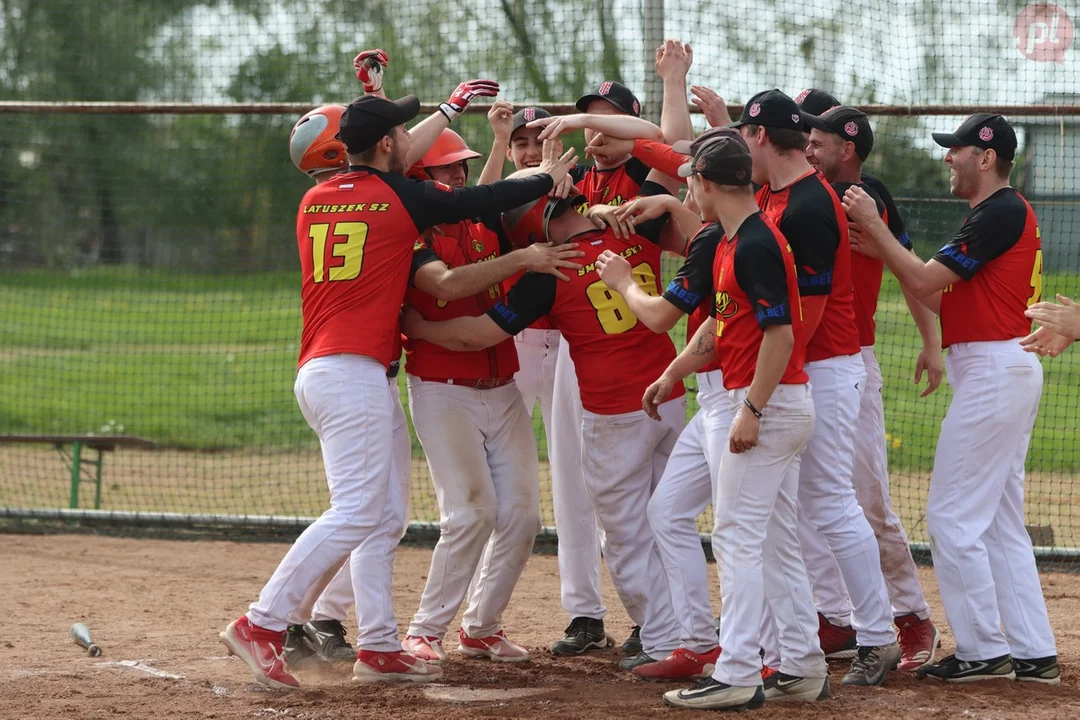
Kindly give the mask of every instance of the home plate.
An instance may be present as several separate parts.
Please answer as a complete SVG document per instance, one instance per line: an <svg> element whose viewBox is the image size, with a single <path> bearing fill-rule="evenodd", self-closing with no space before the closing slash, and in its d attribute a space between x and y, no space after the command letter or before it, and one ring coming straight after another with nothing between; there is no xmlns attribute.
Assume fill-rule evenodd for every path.
<svg viewBox="0 0 1080 720"><path fill-rule="evenodd" d="M550 690L542 688L524 688L488 689L434 685L424 688L424 695L430 699L447 702L467 703L472 702L495 702L520 698L544 693Z"/></svg>

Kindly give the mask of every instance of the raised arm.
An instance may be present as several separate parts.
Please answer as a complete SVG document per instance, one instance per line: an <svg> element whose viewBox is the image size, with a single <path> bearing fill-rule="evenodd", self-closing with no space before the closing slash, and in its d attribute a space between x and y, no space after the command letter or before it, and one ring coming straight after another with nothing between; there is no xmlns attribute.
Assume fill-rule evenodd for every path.
<svg viewBox="0 0 1080 720"><path fill-rule="evenodd" d="M512 132L513 111L511 103L503 101L495 101L488 113L488 119L493 131L493 139L492 148L479 178L476 184L487 184L499 180L502 176L506 153L508 149Z"/></svg>
<svg viewBox="0 0 1080 720"><path fill-rule="evenodd" d="M667 40L656 52L656 69L662 80L664 92L660 126L665 142L672 143L682 140L693 140L693 129L688 108L686 78L693 61L693 52L691 46L676 40Z"/></svg>

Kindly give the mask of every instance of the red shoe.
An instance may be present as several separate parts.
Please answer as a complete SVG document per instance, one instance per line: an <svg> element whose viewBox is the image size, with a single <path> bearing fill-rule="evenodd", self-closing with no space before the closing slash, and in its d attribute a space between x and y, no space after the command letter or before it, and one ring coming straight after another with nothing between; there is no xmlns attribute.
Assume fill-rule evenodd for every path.
<svg viewBox="0 0 1080 720"><path fill-rule="evenodd" d="M358 659L354 665L352 682L363 684L405 682L421 683L440 679L443 670L403 651L380 652L360 649L358 653Z"/></svg>
<svg viewBox="0 0 1080 720"><path fill-rule="evenodd" d="M761 677L763 682L779 672L778 668L774 668L767 666L763 666L761 673Z"/></svg>
<svg viewBox="0 0 1080 720"><path fill-rule="evenodd" d="M819 620L819 641L823 652L827 660L842 660L855 658L857 652L857 645L856 632L849 626L833 625L822 614L818 612Z"/></svg>
<svg viewBox="0 0 1080 720"><path fill-rule="evenodd" d="M653 681L683 681L696 680L711 676L722 649L718 646L705 653L695 653L684 648L677 649L664 659L656 662L640 665L632 670L633 674L642 679Z"/></svg>
<svg viewBox="0 0 1080 720"><path fill-rule="evenodd" d="M913 671L925 665L932 663L936 655L936 651L941 645L939 633L929 618L922 620L916 614L912 613L895 618L895 623L898 629L898 639L901 649L901 660L897 668L902 671Z"/></svg>
<svg viewBox="0 0 1080 720"><path fill-rule="evenodd" d="M409 654L426 662L437 665L446 659L447 655L441 640L437 637L431 636L416 636L408 635L402 643L403 650Z"/></svg>
<svg viewBox="0 0 1080 720"><path fill-rule="evenodd" d="M230 624L218 635L228 649L230 655L236 655L250 667L256 682L273 688L288 689L300 687L298 680L287 671L282 646L285 635L284 631L277 632L262 628L251 623L245 615Z"/></svg>
<svg viewBox="0 0 1080 720"><path fill-rule="evenodd" d="M458 652L466 657L479 658L486 658L498 662L524 662L530 659L527 649L507 639L502 630L486 638L473 638L467 635L462 627L459 631L459 643Z"/></svg>

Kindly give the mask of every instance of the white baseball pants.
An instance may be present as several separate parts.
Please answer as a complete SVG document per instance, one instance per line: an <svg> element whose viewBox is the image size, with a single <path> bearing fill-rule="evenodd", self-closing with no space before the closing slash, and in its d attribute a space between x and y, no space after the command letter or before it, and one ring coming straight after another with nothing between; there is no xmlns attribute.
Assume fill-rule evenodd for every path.
<svg viewBox="0 0 1080 720"><path fill-rule="evenodd" d="M857 500L852 480L861 391L868 377L862 357L857 354L806 363L805 368L809 376L817 422L801 462L798 499L800 540L808 538L812 544L814 530L822 535L839 567L852 601L852 627L856 630L858 643L863 647L888 645L896 641L889 599L881 569L880 555L874 532Z"/></svg>
<svg viewBox="0 0 1080 720"><path fill-rule="evenodd" d="M885 422L882 399L883 378L873 347L868 345L861 350L867 374L859 409L854 461L853 484L857 500L877 539L881 566L894 617L914 613L921 619L929 618L929 610L909 547L909 540L899 518L893 509L889 486ZM835 624L851 625L851 601L839 567L824 536L811 527L802 537L802 549L818 611Z"/></svg>
<svg viewBox="0 0 1080 720"><path fill-rule="evenodd" d="M1036 356L1024 352L1016 340L997 342L960 343L950 347L946 362L948 379L955 392L939 436L927 505L927 520L936 575L945 613L956 640L959 660L985 660L1011 653L1015 657L1029 660L1057 654L1029 536L1023 521L1024 464L1042 390L1043 370Z"/></svg>
<svg viewBox="0 0 1080 720"><path fill-rule="evenodd" d="M391 557L407 528L411 474L411 444L406 417L401 402L396 379L388 379L392 393L393 413L393 452L390 491L398 495L393 501L394 508L401 511L379 531L392 536L397 529L396 543L388 550ZM344 621L354 601L350 562L345 562L339 571L317 597L310 616L314 621L331 620ZM361 557L358 562L371 562L371 558Z"/></svg>
<svg viewBox="0 0 1080 720"><path fill-rule="evenodd" d="M550 456L551 418L556 368L562 334L558 330L536 329L528 328L514 337L520 369L514 376L516 384L522 395L527 410L531 415L536 402L539 401Z"/></svg>
<svg viewBox="0 0 1080 720"><path fill-rule="evenodd" d="M651 657L661 659L679 647L680 626L672 607L671 596L662 561L644 511L662 475L669 456L686 421L685 396L660 405L661 422L651 419L642 410L615 415L600 415L584 410L582 424L582 466L589 495L604 530L603 552L615 587L632 621L641 627L642 650Z"/></svg>
<svg viewBox="0 0 1080 720"><path fill-rule="evenodd" d="M582 408L579 388L574 365L569 353L568 342L559 342L553 388L552 417L548 438L548 454L552 477L552 492L558 544L558 557L562 606L571 619L578 617L601 619L607 614L601 592L601 554L602 532L582 473Z"/></svg>
<svg viewBox="0 0 1080 720"><path fill-rule="evenodd" d="M293 544L247 614L252 623L271 630L284 630L286 625L307 620L296 615L312 585L327 583L349 553L358 624L357 647L379 651L401 650L392 599L392 550L400 539L400 493L390 492L393 457L393 394L398 390L388 384L383 365L365 356L342 354L311 359L300 368L294 389L302 414L320 439L330 497L330 506ZM395 532L383 530L389 525Z"/></svg>
<svg viewBox="0 0 1080 720"><path fill-rule="evenodd" d="M764 411L757 447L737 455L730 451L727 437L717 438L720 461L714 508L713 546L718 562L722 599L720 642L723 649L712 678L732 686L749 687L761 685L759 643L763 615L767 608L777 626L781 654L780 671L800 677L826 677L827 669L817 636L818 625L796 531L796 503L800 482L800 457L813 433L815 408L807 385L778 385ZM741 407L747 388L730 392L733 407Z"/></svg>
<svg viewBox="0 0 1080 720"><path fill-rule="evenodd" d="M720 458L715 452L728 437L733 413L731 400L723 386L721 370L697 374L699 410L682 431L671 453L662 477L648 504L648 517L668 580L673 608L681 627L680 646L696 653L707 652L717 645L717 636L709 592L709 574L696 519L713 500Z"/></svg>
<svg viewBox="0 0 1080 720"><path fill-rule="evenodd" d="M461 625L470 637L486 637L500 630L501 616L524 569L540 527L537 451L529 413L515 384L483 390L437 382L427 382L408 375L410 407L416 433L427 457L440 509L440 538L434 549L428 578L418 609L409 628L409 635L443 637L469 590L470 582L479 565L480 571ZM485 555L485 544L492 538L491 552Z"/></svg>

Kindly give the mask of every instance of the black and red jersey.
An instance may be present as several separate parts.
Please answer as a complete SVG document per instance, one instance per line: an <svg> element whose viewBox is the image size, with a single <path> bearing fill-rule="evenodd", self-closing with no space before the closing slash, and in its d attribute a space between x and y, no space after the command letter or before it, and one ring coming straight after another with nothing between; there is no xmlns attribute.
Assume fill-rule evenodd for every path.
<svg viewBox="0 0 1080 720"><path fill-rule="evenodd" d="M296 231L302 276L302 307L303 327L298 365L319 356L346 353L370 356L388 367L394 355L400 307L405 295L415 241L422 231L441 222L456 222L485 213L498 212L538 199L552 188L552 178L545 174L456 190L442 184L410 180L401 175L364 167L356 167L308 190L298 211Z"/></svg>
<svg viewBox="0 0 1080 720"><path fill-rule="evenodd" d="M783 189L774 189L767 185L761 186L756 195L757 203L764 213L779 229L793 249L801 297L828 296L819 326L807 343L806 362L859 353L860 348L855 316L850 249L846 214L834 190L819 172L811 171Z"/></svg>
<svg viewBox="0 0 1080 720"><path fill-rule="evenodd" d="M971 209L962 228L933 258L957 274L961 279L944 289L941 300L940 315L943 348L960 342L999 341L1023 337L1030 333L1032 323L1024 314L1026 309L1042 298L1042 262L1041 235L1036 216L1027 201L1013 188L1007 187L998 191Z"/></svg>
<svg viewBox="0 0 1080 720"><path fill-rule="evenodd" d="M713 222L702 226L691 241L686 261L668 284L663 294L663 298L687 314L687 342L688 344L700 326L711 314L714 293L713 280L713 265L718 246L724 237L724 231L719 222ZM719 360L714 358L710 363L698 372L702 373L720 369Z"/></svg>
<svg viewBox="0 0 1080 720"><path fill-rule="evenodd" d="M792 353L780 382L784 384L799 384L809 382L803 367L806 352L797 275L792 248L778 228L760 212L749 216L731 238L724 237L718 248L713 265L715 294L711 314L717 319L716 348L726 388L730 390L751 386L765 328L775 325L791 325L794 337Z"/></svg>
<svg viewBox="0 0 1080 720"><path fill-rule="evenodd" d="M605 249L623 256L631 265L635 281L647 294L660 296L660 248L656 243L658 232L618 239L610 228L573 237L586 256L575 260L583 266L566 283L550 275L527 272L503 301L487 314L506 332L513 335L526 328L538 317L547 314L568 345L578 378L583 408L596 414L611 415L639 411L645 389L660 376L677 354L669 335L654 333L634 316L620 295L611 289L599 278L594 262ZM671 396L676 399L685 393L684 388L680 382Z"/></svg>
<svg viewBox="0 0 1080 720"><path fill-rule="evenodd" d="M601 170L592 165L584 166L576 166L569 171L578 191L587 198L587 205L622 205L640 194L641 189L651 169L640 160L631 157L628 161L615 168Z"/></svg>
<svg viewBox="0 0 1080 720"><path fill-rule="evenodd" d="M516 349L512 338L489 348L472 352L454 352L432 343L418 340L405 342L406 372L415 376L431 379L482 379L511 377L519 369ZM414 269L430 262L441 261L451 268L494 260L509 243L502 235L501 223L496 218L439 225L430 238L420 238L414 251ZM406 293L406 304L416 308L427 321L442 321L460 317L469 317L486 312L503 298L503 286L499 283L476 295L451 301L438 300L414 287L409 287Z"/></svg>

